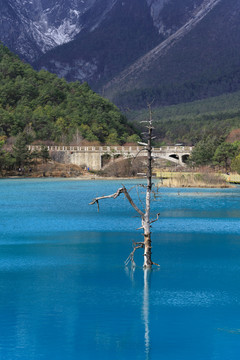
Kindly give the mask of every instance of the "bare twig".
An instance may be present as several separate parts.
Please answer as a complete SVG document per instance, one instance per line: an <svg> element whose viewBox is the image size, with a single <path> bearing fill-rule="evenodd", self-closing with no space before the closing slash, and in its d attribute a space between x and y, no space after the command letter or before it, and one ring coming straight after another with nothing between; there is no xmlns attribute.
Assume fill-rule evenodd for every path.
<svg viewBox="0 0 240 360"><path fill-rule="evenodd" d="M154 262L151 263L154 265L160 267L160 265Z"/></svg>
<svg viewBox="0 0 240 360"><path fill-rule="evenodd" d="M141 199L139 194L138 187L136 188L139 201L144 208L144 205Z"/></svg>
<svg viewBox="0 0 240 360"><path fill-rule="evenodd" d="M157 213L157 215L156 219L155 219L151 221L150 220L150 224L154 223L154 222L158 221L160 214L161 213Z"/></svg>
<svg viewBox="0 0 240 360"><path fill-rule="evenodd" d="M123 185L123 189L122 187L125 196L128 200L129 202L132 206L141 216L142 218L144 215L144 214L136 205L133 201L126 188Z"/></svg>
<svg viewBox="0 0 240 360"><path fill-rule="evenodd" d="M139 150L135 156L133 157L133 161L136 159L140 152L144 151L148 151L146 150L148 149L144 148L140 150Z"/></svg>
<svg viewBox="0 0 240 360"><path fill-rule="evenodd" d="M134 254L137 249L145 247L144 246L144 242L133 242L133 250L128 257L125 262L125 266L127 266L131 260L132 266L135 266L136 265L134 261Z"/></svg>

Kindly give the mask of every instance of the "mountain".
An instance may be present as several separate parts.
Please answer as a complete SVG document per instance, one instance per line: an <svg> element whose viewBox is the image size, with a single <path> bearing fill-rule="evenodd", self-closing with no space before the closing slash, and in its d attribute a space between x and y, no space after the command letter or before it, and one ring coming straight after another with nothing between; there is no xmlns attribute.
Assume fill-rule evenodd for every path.
<svg viewBox="0 0 240 360"><path fill-rule="evenodd" d="M96 2L96 0L61 0L57 1L51 0L0 0L1 11L0 18L0 29L1 41L11 49L27 61L32 62L37 59L40 55L57 46L70 41L81 31L84 26L83 16ZM96 22L90 25L96 26ZM94 19L98 22L99 20Z"/></svg>
<svg viewBox="0 0 240 360"><path fill-rule="evenodd" d="M118 0L112 1L111 10L109 6L109 1L102 0L97 3L84 15L85 27L75 38L74 40L47 53L35 64L39 68L45 68L62 76L69 80L74 80L87 81L95 90L102 91L106 82L112 79L116 75L178 30L182 26L191 19L199 5L205 0L182 0L181 3L171 0L129 0L123 1ZM106 16L102 18L97 27L90 27L85 25L91 20L98 17L108 5L109 10Z"/></svg>
<svg viewBox="0 0 240 360"><path fill-rule="evenodd" d="M172 34L187 22L194 15L196 8L205 0L181 0L181 4L173 0L80 0L60 0L56 1L50 0L0 0L1 9L0 20L0 35L1 41L22 58L29 62L34 64L36 68L44 68L56 73L60 76L64 76L69 80L88 81L95 89L99 89L109 80Z"/></svg>
<svg viewBox="0 0 240 360"><path fill-rule="evenodd" d="M127 105L131 107L138 108L155 98L155 105L175 104L234 92L240 89L240 4L239 0L205 0L192 19L169 38L157 46L119 74L110 82L105 85L105 94L121 106Z"/></svg>
<svg viewBox="0 0 240 360"><path fill-rule="evenodd" d="M88 81L94 89L110 99L121 108L142 108L154 99L154 106L174 104L202 99L240 90L240 73L239 69L240 49L240 5L239 0L181 0L154 0L131 0L123 2L117 0L105 19L92 32L84 31L77 35L74 40L69 43L54 49L42 57L38 65L67 78L69 80L76 79ZM91 7L87 16L95 9Z"/></svg>
<svg viewBox="0 0 240 360"><path fill-rule="evenodd" d="M70 81L87 81L94 90L109 98L122 108L144 108L147 102L154 100L155 105L165 105L197 100L240 90L240 73L239 69L240 49L240 0L69 0L23 0L0 0L1 9L0 20L0 33L2 41L37 69L46 69Z"/></svg>

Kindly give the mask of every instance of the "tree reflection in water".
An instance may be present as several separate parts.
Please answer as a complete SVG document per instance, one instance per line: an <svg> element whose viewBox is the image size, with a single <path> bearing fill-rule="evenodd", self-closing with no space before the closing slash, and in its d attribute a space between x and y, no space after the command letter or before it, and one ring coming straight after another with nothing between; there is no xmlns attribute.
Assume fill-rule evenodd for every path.
<svg viewBox="0 0 240 360"><path fill-rule="evenodd" d="M146 357L145 358L146 360L150 360L150 352L151 348L150 335L150 331L149 312L149 293L151 277L152 270L148 268L144 268L146 269L143 269L144 275L144 280L143 297L142 314L145 331L145 353Z"/></svg>
<svg viewBox="0 0 240 360"><path fill-rule="evenodd" d="M142 309L142 319L144 327L144 340L145 356L145 360L150 360L151 358L150 352L151 348L150 327L150 319L149 321L150 313L149 295L150 289L152 271L154 271L150 268L143 268L144 284L143 288ZM134 274L135 274L136 267L130 267L132 268L125 267L126 274L128 275L133 285L135 284Z"/></svg>

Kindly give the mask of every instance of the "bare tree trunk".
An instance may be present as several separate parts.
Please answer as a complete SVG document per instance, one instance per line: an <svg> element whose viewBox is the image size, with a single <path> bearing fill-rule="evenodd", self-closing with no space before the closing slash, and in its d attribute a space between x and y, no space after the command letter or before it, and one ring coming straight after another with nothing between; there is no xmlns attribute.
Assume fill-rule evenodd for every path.
<svg viewBox="0 0 240 360"><path fill-rule="evenodd" d="M151 267L153 263L152 262L151 256L152 252L151 249L152 248L151 243L151 236L150 213L151 196L152 186L152 143L151 145L152 137L152 115L150 106L149 105L150 116L149 121L148 132L148 136L147 151L148 155L147 178L147 183L146 200L145 213L143 219L142 218L144 233L144 267Z"/></svg>
<svg viewBox="0 0 240 360"><path fill-rule="evenodd" d="M147 184L145 204L145 210L143 211L135 204L126 188L124 186L118 189L114 194L102 196L96 198L89 204L97 204L99 211L99 201L103 199L110 198L116 199L119 195L123 193L131 205L138 213L141 217L142 225L139 229L143 229L144 241L142 242L133 242L133 250L130 254L125 263L127 265L131 261L133 266L135 266L134 258L134 254L136 250L140 248L144 248L144 257L143 268L150 268L154 265L160 266L152 261L151 230L151 224L156 221L157 221L159 217L159 212L155 220L150 220L150 207L151 203L152 183L152 129L153 131L152 122L152 118L151 105L149 105L149 111L150 117L149 117L147 129L148 129L148 137L147 144L141 143L139 144L146 146L143 150L147 150L148 161L147 168Z"/></svg>

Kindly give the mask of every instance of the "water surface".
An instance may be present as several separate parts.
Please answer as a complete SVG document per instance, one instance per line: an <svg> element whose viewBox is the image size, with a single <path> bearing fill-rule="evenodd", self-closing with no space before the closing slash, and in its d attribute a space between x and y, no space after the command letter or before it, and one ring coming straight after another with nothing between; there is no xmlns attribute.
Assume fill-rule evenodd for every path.
<svg viewBox="0 0 240 360"><path fill-rule="evenodd" d="M102 200L99 214L96 207L87 205L94 196L113 194L122 183L115 181L23 180L0 180L0 322L1 326L0 360L25 359L48 359L59 360L94 359L213 360L240 359L240 344L240 188L220 190L216 189L161 189L153 206L153 215L160 211L161 219L153 225L153 260L161 264L160 269L147 273L142 270L142 253L137 254L136 261L139 266L134 271L124 267L124 261L131 252L131 240L142 241L142 234L135 229L140 226L140 220L123 196L115 200ZM123 181L129 189L136 181ZM130 194L138 201L133 189Z"/></svg>

